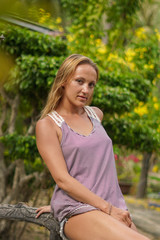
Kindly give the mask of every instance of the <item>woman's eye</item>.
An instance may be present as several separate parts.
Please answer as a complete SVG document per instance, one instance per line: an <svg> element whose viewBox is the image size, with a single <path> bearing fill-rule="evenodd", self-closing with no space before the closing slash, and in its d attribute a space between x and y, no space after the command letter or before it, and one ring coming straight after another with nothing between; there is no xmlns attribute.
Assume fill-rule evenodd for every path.
<svg viewBox="0 0 160 240"><path fill-rule="evenodd" d="M76 79L77 82L81 84L84 82L80 79Z"/></svg>
<svg viewBox="0 0 160 240"><path fill-rule="evenodd" d="M95 87L95 83L93 82L88 85L93 88Z"/></svg>

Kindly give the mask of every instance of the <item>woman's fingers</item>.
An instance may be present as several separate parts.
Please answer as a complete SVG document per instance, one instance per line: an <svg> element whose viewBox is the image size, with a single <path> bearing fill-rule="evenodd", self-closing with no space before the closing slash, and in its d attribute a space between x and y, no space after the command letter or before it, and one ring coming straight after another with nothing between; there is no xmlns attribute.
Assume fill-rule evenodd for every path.
<svg viewBox="0 0 160 240"><path fill-rule="evenodd" d="M131 227L132 223L132 222L129 212L115 207L113 205L112 207L111 216L120 221L129 227Z"/></svg>
<svg viewBox="0 0 160 240"><path fill-rule="evenodd" d="M132 222L130 218L127 217L125 220L126 225L129 227L131 227Z"/></svg>
<svg viewBox="0 0 160 240"><path fill-rule="evenodd" d="M51 212L51 207L49 204L48 206L44 206L37 209L36 212L37 213L38 213L36 216L37 219L42 213Z"/></svg>
<svg viewBox="0 0 160 240"><path fill-rule="evenodd" d="M44 207L41 207L36 210L36 212L38 212L44 209L45 205Z"/></svg>
<svg viewBox="0 0 160 240"><path fill-rule="evenodd" d="M130 215L128 211L124 211L122 215L122 221L129 227L131 227L132 221Z"/></svg>
<svg viewBox="0 0 160 240"><path fill-rule="evenodd" d="M35 218L38 218L43 212L44 211L39 211Z"/></svg>

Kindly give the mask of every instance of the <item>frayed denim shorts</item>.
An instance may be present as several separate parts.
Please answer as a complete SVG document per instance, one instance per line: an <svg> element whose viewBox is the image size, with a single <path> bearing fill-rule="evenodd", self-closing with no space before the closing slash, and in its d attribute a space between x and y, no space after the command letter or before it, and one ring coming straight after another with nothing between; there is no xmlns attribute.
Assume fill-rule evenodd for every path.
<svg viewBox="0 0 160 240"><path fill-rule="evenodd" d="M75 215L81 214L87 212L94 210L96 210L98 209L94 207L89 205L84 205L86 206L81 206L75 209L73 210L75 211L69 212L71 213L67 215L60 223L60 237L64 240L70 240L65 236L64 231L64 226L66 222L67 222L69 218Z"/></svg>
<svg viewBox="0 0 160 240"><path fill-rule="evenodd" d="M60 229L59 234L60 232L60 238L61 236L62 240L70 240L65 236L64 231L64 226L65 224L68 220L68 218L64 218L60 223Z"/></svg>

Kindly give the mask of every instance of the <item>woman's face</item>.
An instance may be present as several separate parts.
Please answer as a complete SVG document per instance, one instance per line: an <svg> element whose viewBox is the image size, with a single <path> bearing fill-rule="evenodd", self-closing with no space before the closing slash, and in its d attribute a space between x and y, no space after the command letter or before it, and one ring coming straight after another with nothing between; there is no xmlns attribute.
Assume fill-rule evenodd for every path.
<svg viewBox="0 0 160 240"><path fill-rule="evenodd" d="M84 106L91 98L93 94L94 88L96 84L97 78L97 74L95 70L91 65L87 64L82 64L77 67L75 72L65 84L64 87L64 91L63 100L66 102L75 106Z"/></svg>

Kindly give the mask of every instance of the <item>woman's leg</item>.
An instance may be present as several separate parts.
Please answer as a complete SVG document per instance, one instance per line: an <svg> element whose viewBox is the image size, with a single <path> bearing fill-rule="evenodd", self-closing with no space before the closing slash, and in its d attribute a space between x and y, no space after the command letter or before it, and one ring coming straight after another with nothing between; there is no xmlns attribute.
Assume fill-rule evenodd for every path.
<svg viewBox="0 0 160 240"><path fill-rule="evenodd" d="M112 217L102 212L97 210L94 210L89 212L73 216L68 221L65 225L64 230L66 236L71 240L149 240L148 238L143 236Z"/></svg>

